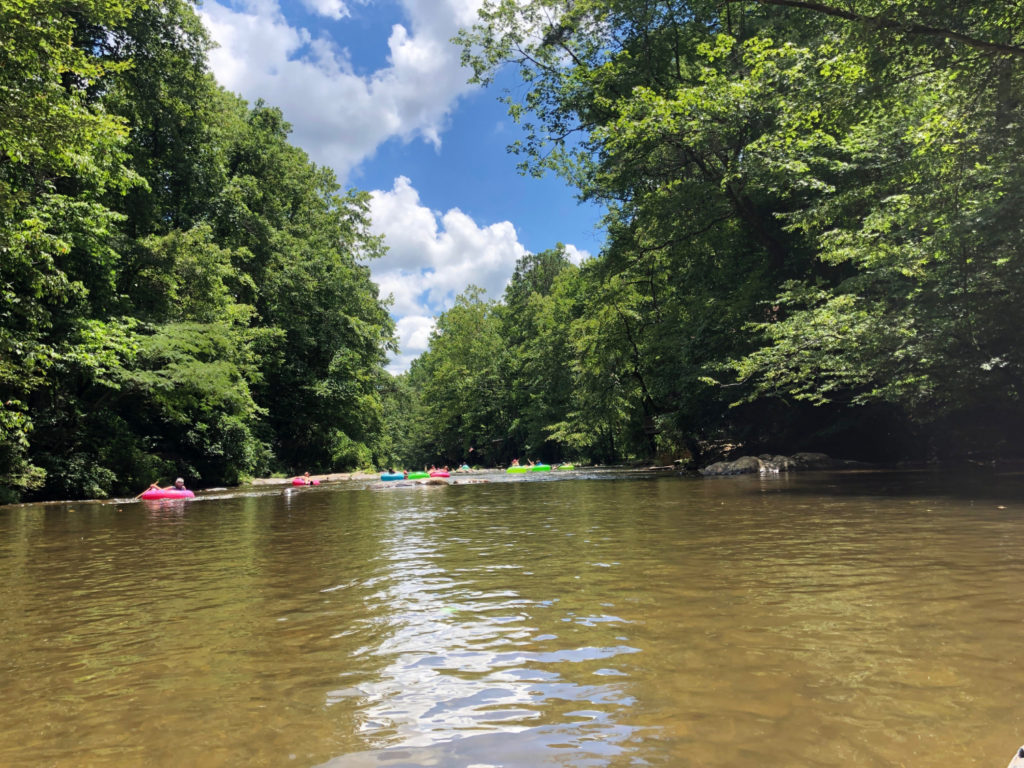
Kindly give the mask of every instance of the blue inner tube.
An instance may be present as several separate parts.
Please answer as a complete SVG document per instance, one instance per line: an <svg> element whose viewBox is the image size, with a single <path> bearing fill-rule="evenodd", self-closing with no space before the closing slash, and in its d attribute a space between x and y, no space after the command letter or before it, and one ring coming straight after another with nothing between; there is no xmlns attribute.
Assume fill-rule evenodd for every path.
<svg viewBox="0 0 1024 768"><path fill-rule="evenodd" d="M382 473L380 476L381 481L385 481L400 480L404 478L404 473Z"/></svg>

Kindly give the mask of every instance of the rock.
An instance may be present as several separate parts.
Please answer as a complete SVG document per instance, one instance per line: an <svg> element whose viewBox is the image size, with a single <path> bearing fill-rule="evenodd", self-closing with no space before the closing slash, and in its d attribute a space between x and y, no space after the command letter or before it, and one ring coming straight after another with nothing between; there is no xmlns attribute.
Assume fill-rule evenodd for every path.
<svg viewBox="0 0 1024 768"><path fill-rule="evenodd" d="M718 476L759 473L765 475L770 475L789 471L824 469L836 467L838 463L825 454L819 453L798 453L791 456L764 454L757 456L745 456L732 461L714 463L700 470L702 476Z"/></svg>
<svg viewBox="0 0 1024 768"><path fill-rule="evenodd" d="M822 469L831 468L835 463L832 458L827 455L822 453L806 452L800 452L792 455L792 460L802 469Z"/></svg>
<svg viewBox="0 0 1024 768"><path fill-rule="evenodd" d="M761 460L756 457L746 456L731 462L718 462L707 467L701 470L701 474L707 476L733 475L740 474L756 473L760 471L762 464Z"/></svg>
<svg viewBox="0 0 1024 768"><path fill-rule="evenodd" d="M782 455L774 455L764 454L759 457L761 464L760 472L763 474L773 474L782 471L790 471L798 468L798 465L794 458Z"/></svg>

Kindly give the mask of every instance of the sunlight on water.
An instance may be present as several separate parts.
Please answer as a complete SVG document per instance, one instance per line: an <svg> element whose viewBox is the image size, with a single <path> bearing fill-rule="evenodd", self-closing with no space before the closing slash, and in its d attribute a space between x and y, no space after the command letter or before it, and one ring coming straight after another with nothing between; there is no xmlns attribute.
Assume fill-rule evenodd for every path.
<svg viewBox="0 0 1024 768"><path fill-rule="evenodd" d="M537 602L501 585L522 577L523 565L496 561L514 556L508 543L498 547L461 538L437 540L449 530L459 531L458 510L450 510L451 520L439 519L412 506L396 514L385 538L391 543L382 555L390 579L367 601L389 615L386 625L375 627L381 638L372 648L361 649L386 662L376 680L359 688L364 702L362 733L409 748L446 743L464 734L520 733L536 726L552 708L569 704L574 711L566 713L591 740L620 741L629 731L618 726L616 715L632 702L611 683L600 681L616 673L604 667L594 673L594 682L583 683L564 678L555 670L564 665L612 664L617 656L638 650L621 644L599 647L564 646L559 634L542 633L536 614L558 613L558 598ZM449 572L444 567L446 543L466 549L469 564ZM573 618L589 628L606 621L622 621L605 616ZM572 636L572 632L560 627L560 634Z"/></svg>
<svg viewBox="0 0 1024 768"><path fill-rule="evenodd" d="M928 765L939 744L944 765L1003 766L1024 738L1016 697L1024 678L1023 506L1020 480L877 474L698 480L595 473L586 476L439 488L370 489L370 484L218 493L191 502L84 504L0 508L0 719L0 765L196 765L453 766L798 765Z"/></svg>

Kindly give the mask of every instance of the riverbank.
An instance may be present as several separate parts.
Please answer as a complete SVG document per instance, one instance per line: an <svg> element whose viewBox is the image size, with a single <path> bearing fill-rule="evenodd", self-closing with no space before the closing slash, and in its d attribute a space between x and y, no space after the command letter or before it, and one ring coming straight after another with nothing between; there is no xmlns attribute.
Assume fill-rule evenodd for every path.
<svg viewBox="0 0 1024 768"><path fill-rule="evenodd" d="M371 481L380 479L380 472L356 472L342 473L310 474L310 480L314 480L321 484L348 481ZM291 485L295 476L288 477L254 478L240 485L262 486ZM476 474L490 474L504 472L503 468L486 468L488 469L449 470L452 477L465 476Z"/></svg>

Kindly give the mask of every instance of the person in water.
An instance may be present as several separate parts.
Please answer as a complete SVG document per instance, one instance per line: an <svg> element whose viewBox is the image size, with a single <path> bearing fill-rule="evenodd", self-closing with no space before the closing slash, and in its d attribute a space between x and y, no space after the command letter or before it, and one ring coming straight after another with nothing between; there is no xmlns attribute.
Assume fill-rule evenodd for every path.
<svg viewBox="0 0 1024 768"><path fill-rule="evenodd" d="M511 466L517 467L521 465L520 464L518 458L514 458L512 462Z"/></svg>
<svg viewBox="0 0 1024 768"><path fill-rule="evenodd" d="M162 488L155 483L150 484L150 489L169 490L177 490L182 491L187 490L183 478L180 477L175 480L174 484Z"/></svg>

